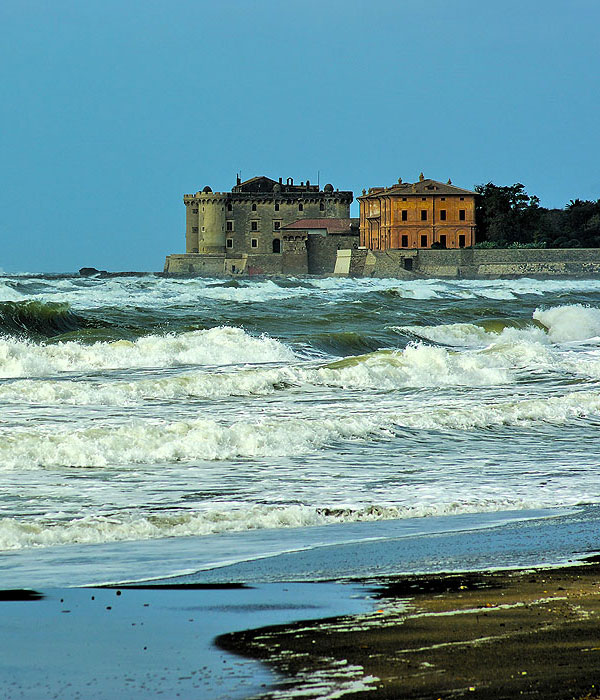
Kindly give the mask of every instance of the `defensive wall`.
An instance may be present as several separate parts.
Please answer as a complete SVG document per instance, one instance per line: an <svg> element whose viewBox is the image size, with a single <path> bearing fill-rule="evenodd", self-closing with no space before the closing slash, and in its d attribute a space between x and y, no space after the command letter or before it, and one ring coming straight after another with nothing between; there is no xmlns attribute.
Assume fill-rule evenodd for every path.
<svg viewBox="0 0 600 700"><path fill-rule="evenodd" d="M426 277L436 278L493 279L497 278L526 277L550 278L555 277L592 277L600 275L600 249L470 249L448 250L400 250L372 251L363 249L338 251L335 270L335 275L402 278Z"/></svg>

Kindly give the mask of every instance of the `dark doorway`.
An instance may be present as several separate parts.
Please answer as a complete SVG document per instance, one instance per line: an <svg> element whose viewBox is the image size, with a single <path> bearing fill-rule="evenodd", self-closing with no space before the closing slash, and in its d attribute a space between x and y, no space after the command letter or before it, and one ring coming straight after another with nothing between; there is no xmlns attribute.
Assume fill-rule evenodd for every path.
<svg viewBox="0 0 600 700"><path fill-rule="evenodd" d="M407 248L408 246L408 236L406 235L402 235L401 240L401 245L403 248Z"/></svg>
<svg viewBox="0 0 600 700"><path fill-rule="evenodd" d="M272 244L272 249L273 253L280 253L281 251L281 243L280 239L276 238L274 238Z"/></svg>
<svg viewBox="0 0 600 700"><path fill-rule="evenodd" d="M446 248L446 235L440 235L440 239L439 241L440 245L442 248Z"/></svg>
<svg viewBox="0 0 600 700"><path fill-rule="evenodd" d="M459 235L459 248L464 248L466 244L466 239L465 235Z"/></svg>
<svg viewBox="0 0 600 700"><path fill-rule="evenodd" d="M428 238L426 234L422 234L424 235L421 235L421 246L422 248L426 248L428 245Z"/></svg>
<svg viewBox="0 0 600 700"><path fill-rule="evenodd" d="M404 269L410 272L413 268L413 259L411 258L405 258L404 261Z"/></svg>

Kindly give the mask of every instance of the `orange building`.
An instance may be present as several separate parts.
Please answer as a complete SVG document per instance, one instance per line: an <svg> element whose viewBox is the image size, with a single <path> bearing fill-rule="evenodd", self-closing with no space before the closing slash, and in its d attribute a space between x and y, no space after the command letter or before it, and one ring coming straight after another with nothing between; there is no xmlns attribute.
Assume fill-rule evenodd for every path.
<svg viewBox="0 0 600 700"><path fill-rule="evenodd" d="M373 187L358 198L360 205L360 245L372 250L399 249L418 249L435 247L450 248L471 247L475 242L475 198L478 193L456 187L449 181L444 183L424 178L422 172L417 183L403 183L401 179L390 188Z"/></svg>

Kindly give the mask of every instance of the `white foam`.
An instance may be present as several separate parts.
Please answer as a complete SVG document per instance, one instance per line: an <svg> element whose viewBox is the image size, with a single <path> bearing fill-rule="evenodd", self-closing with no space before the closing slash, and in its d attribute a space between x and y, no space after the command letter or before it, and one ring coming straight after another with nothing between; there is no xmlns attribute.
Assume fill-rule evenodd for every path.
<svg viewBox="0 0 600 700"><path fill-rule="evenodd" d="M595 339L600 337L600 309L592 307L576 304L577 305L559 306L547 309L537 308L532 316L547 328L550 340L557 343Z"/></svg>
<svg viewBox="0 0 600 700"><path fill-rule="evenodd" d="M508 326L503 328L500 332L489 331L480 325L469 323L456 323L431 326L417 326L413 325L396 327L399 331L409 333L436 343L464 348L482 348L492 344L505 344L516 343L521 344L525 343L548 344L548 337L544 330L534 325L522 328Z"/></svg>
<svg viewBox="0 0 600 700"><path fill-rule="evenodd" d="M12 302L21 301L26 297L17 291L9 284L0 280L0 302L5 302L7 301Z"/></svg>
<svg viewBox="0 0 600 700"><path fill-rule="evenodd" d="M108 426L75 430L58 426L0 430L0 469L4 470L67 466L76 467L99 467L119 465L174 463L182 461L188 463L200 460L222 460L243 457L296 455L317 449L334 440L363 437L382 430L378 420L357 416L358 417L309 419L295 418L266 420L258 422L240 421L226 426L211 420L178 421L173 423L133 421L115 428Z"/></svg>
<svg viewBox="0 0 600 700"><path fill-rule="evenodd" d="M254 337L238 328L220 327L207 330L190 332L178 335L149 335L134 341L98 342L88 345L72 341L41 345L5 337L0 339L0 377L36 377L49 375L59 372L82 372L108 369L154 367L175 367L183 365L221 365L283 361L289 361L295 357L293 351L279 341L264 336Z"/></svg>
<svg viewBox="0 0 600 700"><path fill-rule="evenodd" d="M578 419L596 418L600 413L600 393L595 391L580 391L568 393L563 396L554 396L510 402L501 402L490 404L478 404L475 411L472 406L451 405L437 408L430 408L425 411L413 411L397 419L398 425L422 429L467 430L512 426L527 428L537 423L549 423L555 425L563 425Z"/></svg>
<svg viewBox="0 0 600 700"><path fill-rule="evenodd" d="M334 363L330 366L317 371L318 380L325 384L349 388L376 388L387 390L409 387L476 386L486 386L510 383L512 379L509 371L509 364L500 362L494 357L474 354L450 352L446 349L423 344L412 344L400 351L379 351L366 356L345 360L342 367L338 368L339 363Z"/></svg>
<svg viewBox="0 0 600 700"><path fill-rule="evenodd" d="M580 391L557 397L546 397L510 402L478 403L475 411L471 404L462 404L457 401L443 404L431 403L421 408L414 406L402 413L381 410L352 415L343 415L336 411L323 412L317 417L266 418L262 420L242 420L227 424L205 419L169 422L133 420L115 427L108 425L75 429L60 423L26 428L0 429L0 465L3 470L26 470L50 467L102 467L115 465L194 463L198 461L273 456L294 456L319 450L337 441L352 439L364 441L391 439L398 427L457 431L509 426L528 427L541 422L563 425L575 420L596 417L600 414L600 392Z"/></svg>
<svg viewBox="0 0 600 700"><path fill-rule="evenodd" d="M459 502L454 498L438 494L434 501L414 504L380 505L322 508L300 505L250 505L228 508L218 504L204 510L166 514L160 512L149 515L139 512L125 510L108 515L89 515L81 517L68 518L63 514L48 514L29 519L0 518L0 551L80 543L85 544L152 539L170 537L202 536L230 532L241 532L251 530L311 527L340 523L369 522L386 520L483 512L493 512L514 508L531 508L533 503L518 496L511 498L482 498L475 495Z"/></svg>
<svg viewBox="0 0 600 700"><path fill-rule="evenodd" d="M318 368L306 365L271 367L234 368L228 371L187 370L180 374L132 380L116 380L99 383L93 380L64 381L51 379L26 379L0 384L0 401L51 405L56 404L121 406L134 405L150 400L173 400L189 397L214 398L232 396L268 395L287 387L326 386L357 390L391 390L414 387L466 386L488 386L509 384L515 381L511 369L515 362L523 362L524 356L511 348L503 356L499 354L456 353L443 348L419 344L410 345L401 351L381 351L337 362Z"/></svg>

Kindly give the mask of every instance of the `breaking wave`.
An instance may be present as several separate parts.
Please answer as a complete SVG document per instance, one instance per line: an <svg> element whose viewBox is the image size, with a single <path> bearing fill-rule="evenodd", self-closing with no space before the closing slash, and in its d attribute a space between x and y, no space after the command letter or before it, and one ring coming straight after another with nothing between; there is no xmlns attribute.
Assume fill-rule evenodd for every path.
<svg viewBox="0 0 600 700"><path fill-rule="evenodd" d="M8 518L0 519L0 550L12 550L70 544L89 544L174 537L201 536L229 532L239 532L251 530L309 527L341 523L368 522L405 518L451 515L462 513L493 512L502 510L538 507L555 504L552 500L517 497L511 498L476 498L460 501L453 499L413 505L380 505L315 507L303 505L252 505L240 508L215 508L192 512L150 515L141 513L97 515L74 518L43 518L27 520Z"/></svg>
<svg viewBox="0 0 600 700"><path fill-rule="evenodd" d="M446 345L475 348L500 343L534 343L539 345L554 343L564 343L591 340L600 338L600 309L580 304L560 306L547 309L537 308L532 315L533 322L524 320L491 319L473 323L459 323L430 326L399 326L394 329L409 334L417 338Z"/></svg>
<svg viewBox="0 0 600 700"><path fill-rule="evenodd" d="M454 402L428 405L402 413L379 411L346 416L324 411L318 418L304 417L266 419L259 421L239 421L227 424L205 419L170 422L133 420L118 427L109 426L68 429L58 427L3 430L0 434L0 466L5 470L57 467L113 467L122 465L192 463L204 460L223 460L280 456L295 456L319 450L345 440L371 441L401 438L398 429L466 431L507 427L528 428L536 424L565 425L575 420L596 419L600 414L600 392L580 391L560 396L508 402L471 405Z"/></svg>
<svg viewBox="0 0 600 700"><path fill-rule="evenodd" d="M548 330L548 336L551 341L559 343L564 342L589 340L600 337L600 309L578 304L566 306L560 306L548 309L536 309L532 317L541 323Z"/></svg>
<svg viewBox="0 0 600 700"><path fill-rule="evenodd" d="M50 375L59 372L83 372L110 369L126 369L150 367L176 367L184 365L221 365L291 361L295 356L293 351L281 342L265 336L255 337L238 328L228 327L219 327L208 330L194 331L181 334L149 335L133 341L99 342L88 345L73 341L42 345L5 337L0 339L0 377L37 377Z"/></svg>
<svg viewBox="0 0 600 700"><path fill-rule="evenodd" d="M33 336L50 337L82 329L96 326L97 324L73 312L67 303L31 301L5 301L0 303L0 334L21 335L27 337Z"/></svg>

